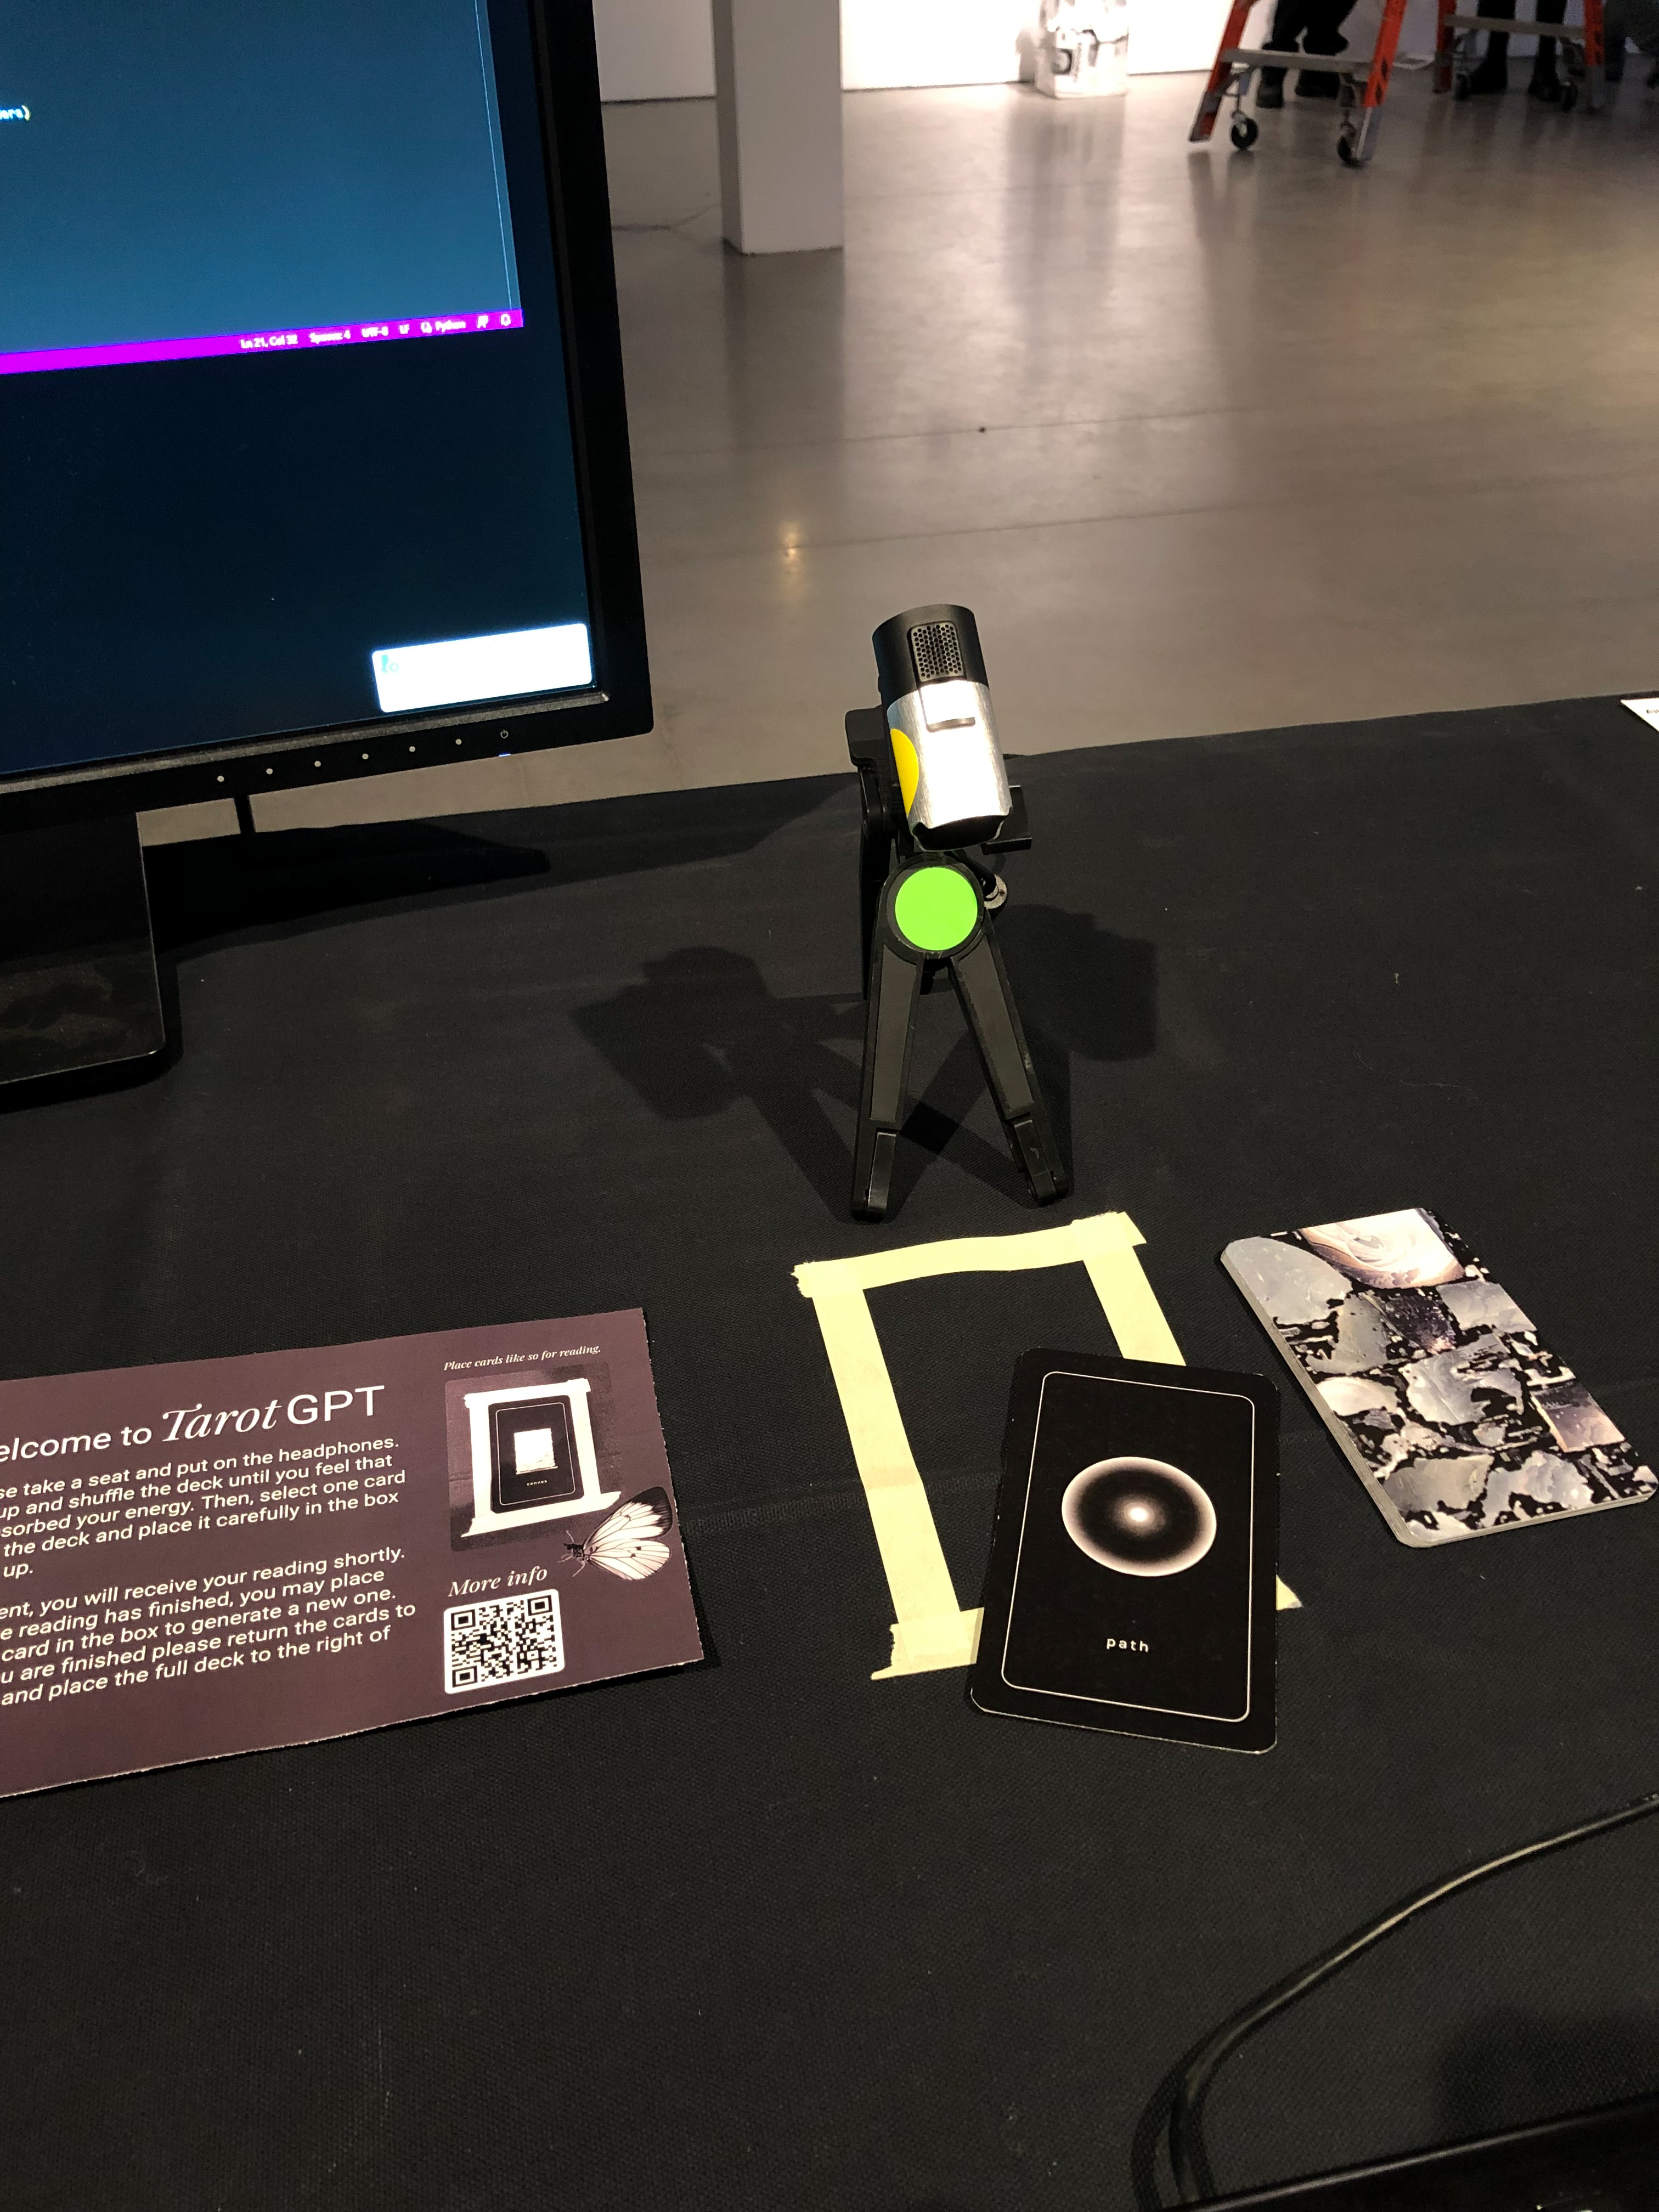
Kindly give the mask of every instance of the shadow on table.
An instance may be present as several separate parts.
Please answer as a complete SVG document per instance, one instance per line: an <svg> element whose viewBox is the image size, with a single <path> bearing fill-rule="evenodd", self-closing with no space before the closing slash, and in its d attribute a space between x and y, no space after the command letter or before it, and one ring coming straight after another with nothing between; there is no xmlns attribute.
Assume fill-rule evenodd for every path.
<svg viewBox="0 0 1659 2212"><path fill-rule="evenodd" d="M1542 2017L1512 2008L1493 2014L1464 2031L1449 2045L1442 2063L1440 2127L1444 2140L1479 2136L1659 2090L1659 2002L1650 2012L1598 2019L1564 2016Z"/></svg>
<svg viewBox="0 0 1659 2212"><path fill-rule="evenodd" d="M777 998L749 957L715 946L693 946L644 964L644 981L574 1013L575 1025L655 1115L672 1122L715 1115L739 1099L750 1099L782 1149L834 1215L847 1211L853 1159L831 1106L844 1125L857 1116L866 1008L853 993ZM1036 1066L1063 1151L1071 1155L1071 1059L1123 1060L1151 1053L1156 1036L1156 955L1152 945L1103 932L1090 915L1034 907L1007 915L999 932ZM951 1147L957 1165L1000 1193L1020 1197L1024 1186L1006 1149L963 1126L984 1087L976 1054L965 1029L909 1113L896 1169L890 1214L896 1212L932 1157Z"/></svg>
<svg viewBox="0 0 1659 2212"><path fill-rule="evenodd" d="M1338 2166L1493 2134L1659 2089L1659 2014L1596 2019L1540 2016L1512 2009L1494 2013L1454 2035L1439 2059L1438 2115L1426 2142L1398 2141L1334 2154ZM1163 2078L1139 2118L1131 2151L1132 2176L1139 2212L1161 2212L1176 2201L1164 2148L1171 2105L1193 2052L1188 2052ZM1249 2181L1230 2177L1231 2188L1264 2187L1294 2178L1289 2173L1253 2173ZM1200 2172L1208 2193L1218 2187L1201 2139ZM1309 2171L1305 2160L1296 2166L1297 2177Z"/></svg>
<svg viewBox="0 0 1659 2212"><path fill-rule="evenodd" d="M851 807L851 778L838 775L705 791L679 792L447 818L268 831L150 847L144 859L167 1043L154 1057L11 1084L0 1088L0 1115L144 1085L167 1073L181 1056L176 960L230 942L270 941L350 921L369 909L382 916L514 895L538 883L556 886L708 862L751 851L778 830L840 797ZM97 975L89 975L78 1013L95 1030L110 992ZM27 1021L27 1006L12 1017Z"/></svg>
<svg viewBox="0 0 1659 2212"><path fill-rule="evenodd" d="M813 811L849 780L821 777L710 791L678 792L451 818L268 831L155 847L145 854L157 948L199 950L231 937L274 938L350 918L367 907L393 913L512 894L535 879L558 885L718 860L752 850L774 832Z"/></svg>

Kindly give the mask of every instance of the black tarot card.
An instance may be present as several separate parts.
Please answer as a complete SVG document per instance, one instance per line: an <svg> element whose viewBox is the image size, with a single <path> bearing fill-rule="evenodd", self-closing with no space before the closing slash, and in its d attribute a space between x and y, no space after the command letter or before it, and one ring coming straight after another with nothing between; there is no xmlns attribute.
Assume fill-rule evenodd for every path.
<svg viewBox="0 0 1659 2212"><path fill-rule="evenodd" d="M491 1447L492 1507L498 1514L580 1495L581 1486L567 1399L551 1392L546 1399L496 1405L489 1408Z"/></svg>
<svg viewBox="0 0 1659 2212"><path fill-rule="evenodd" d="M1275 1740L1278 1394L1260 1376L1035 1350L1016 1364L981 1638L969 1685L973 1702L986 1711L1241 1750L1266 1751Z"/></svg>

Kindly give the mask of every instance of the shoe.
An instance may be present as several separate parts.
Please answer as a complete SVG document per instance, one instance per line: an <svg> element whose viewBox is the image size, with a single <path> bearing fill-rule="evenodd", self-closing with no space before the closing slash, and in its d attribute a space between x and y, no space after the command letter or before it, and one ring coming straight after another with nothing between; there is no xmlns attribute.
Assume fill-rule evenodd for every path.
<svg viewBox="0 0 1659 2212"><path fill-rule="evenodd" d="M1304 68L1298 76L1295 89L1297 97L1308 99L1334 99L1340 95L1340 82L1335 76L1316 67ZM1348 52L1348 41L1339 34L1328 33L1326 43L1316 48L1304 39L1303 52L1311 61L1315 54L1333 58Z"/></svg>
<svg viewBox="0 0 1659 2212"><path fill-rule="evenodd" d="M1550 104L1560 104L1563 88L1552 58L1546 61L1534 63L1527 89L1529 97Z"/></svg>
<svg viewBox="0 0 1659 2212"><path fill-rule="evenodd" d="M1507 92L1508 88L1507 57L1497 58L1488 55L1469 73L1466 81L1470 95Z"/></svg>
<svg viewBox="0 0 1659 2212"><path fill-rule="evenodd" d="M1284 103L1284 83L1285 70L1263 68L1259 73L1255 105L1259 109L1282 109Z"/></svg>

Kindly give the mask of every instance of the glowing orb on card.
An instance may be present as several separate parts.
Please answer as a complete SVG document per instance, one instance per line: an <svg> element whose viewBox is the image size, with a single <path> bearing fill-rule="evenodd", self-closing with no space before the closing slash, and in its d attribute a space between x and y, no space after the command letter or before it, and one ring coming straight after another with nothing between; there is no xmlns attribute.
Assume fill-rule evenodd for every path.
<svg viewBox="0 0 1659 2212"><path fill-rule="evenodd" d="M1141 1577L1161 1577L1183 1572L1205 1558L1214 1540L1218 1524L1213 1504L1206 1491L1185 1471L1165 1462L1141 1457L1118 1457L1095 1463L1074 1475L1063 1494L1060 1512L1068 1536L1087 1557L1115 1571Z"/></svg>

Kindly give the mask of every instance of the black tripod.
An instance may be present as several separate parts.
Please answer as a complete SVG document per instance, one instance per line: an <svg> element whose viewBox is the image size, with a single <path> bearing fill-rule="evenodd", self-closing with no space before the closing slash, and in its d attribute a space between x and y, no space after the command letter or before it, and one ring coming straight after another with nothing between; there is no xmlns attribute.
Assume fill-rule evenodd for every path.
<svg viewBox="0 0 1659 2212"><path fill-rule="evenodd" d="M917 997L944 971L955 988L1012 1152L1038 1204L1053 1202L1070 1189L994 935L991 916L1006 895L996 873L960 851L933 851L919 847L907 825L885 713L876 708L854 710L845 717L848 750L859 774L861 802L860 884L864 991L867 1009L860 1106L855 1147L853 1212L860 1218L878 1221L886 1212L897 1136L902 1121ZM1030 848L1022 793L1015 787L1008 817L978 849L987 857Z"/></svg>

